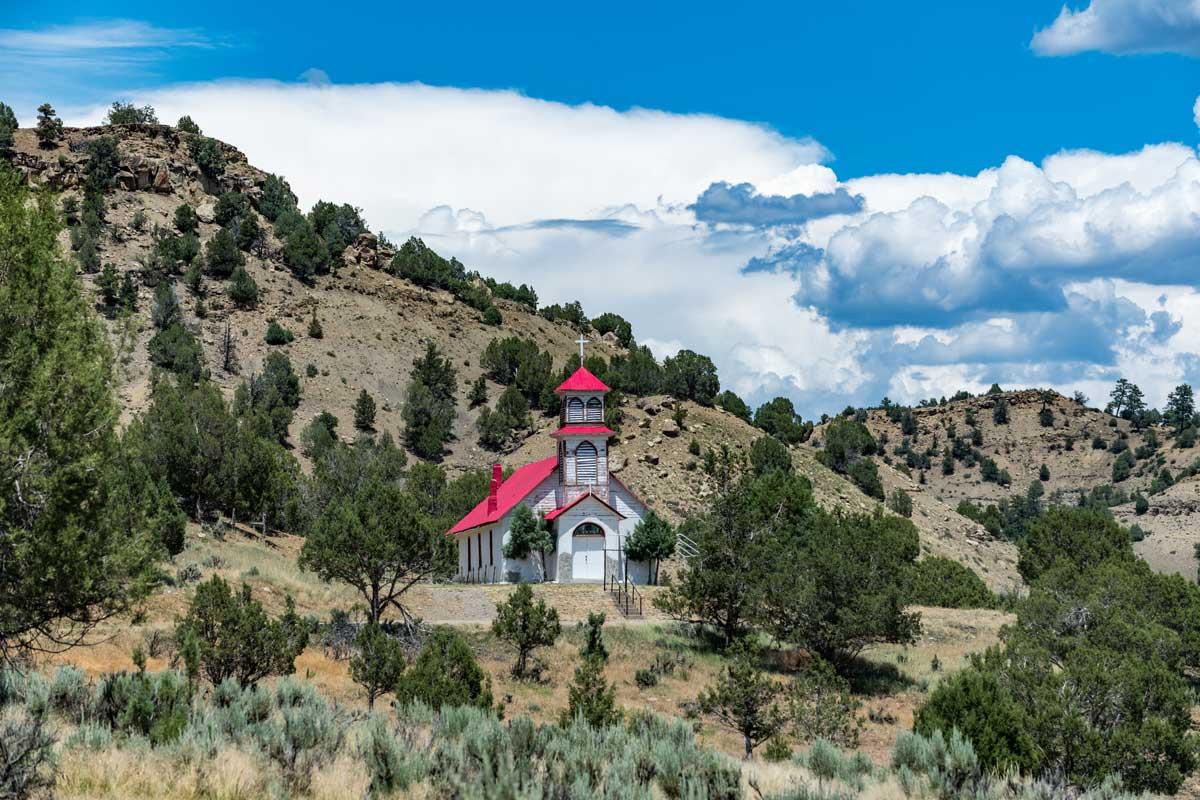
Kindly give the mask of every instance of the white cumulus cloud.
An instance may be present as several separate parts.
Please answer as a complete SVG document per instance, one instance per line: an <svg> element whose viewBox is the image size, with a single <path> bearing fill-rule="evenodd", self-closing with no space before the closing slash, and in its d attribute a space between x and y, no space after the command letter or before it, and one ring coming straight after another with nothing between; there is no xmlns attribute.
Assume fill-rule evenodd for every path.
<svg viewBox="0 0 1200 800"><path fill-rule="evenodd" d="M1100 51L1114 54L1172 52L1195 56L1200 54L1200 0L1092 0L1085 8L1077 10L1064 6L1052 24L1036 33L1031 42L1032 49L1040 55L1063 56L1089 51Z"/></svg>

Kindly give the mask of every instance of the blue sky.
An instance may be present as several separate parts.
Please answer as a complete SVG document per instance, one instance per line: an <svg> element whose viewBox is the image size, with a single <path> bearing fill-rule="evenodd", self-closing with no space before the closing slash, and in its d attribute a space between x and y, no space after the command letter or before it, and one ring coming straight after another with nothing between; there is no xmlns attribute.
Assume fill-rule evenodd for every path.
<svg viewBox="0 0 1200 800"><path fill-rule="evenodd" d="M450 14L437 4L380 4L339 13L326 3L253 3L217 1L201 3L76 2L9 4L2 27L35 28L106 18L146 21L160 28L199 30L214 46L182 48L127 75L63 87L59 104L106 97L104 89L129 87L120 78L135 77L142 86L234 76L291 80L309 68L322 69L336 82L419 81L436 85L516 89L534 97L573 103L592 102L624 109L637 106L680 112L701 112L766 123L788 136L814 136L834 153L839 174L846 178L881 172L976 172L1014 154L1034 161L1064 148L1086 147L1118 153L1152 141L1193 140L1196 130L1189 111L1200 81L1200 61L1177 55L1113 57L1095 52L1071 58L1041 58L1028 47L1033 33L1053 21L1062 4L1055 0L1012 0L1002 3L921 2L763 3L732 11L730 3L607 3L601 12L586 4L528 3L517 13L506 3L457 3Z"/></svg>
<svg viewBox="0 0 1200 800"><path fill-rule="evenodd" d="M660 356L687 346L714 356L725 382L757 403L781 392L810 415L888 396L907 401L992 383L1081 389L1097 400L1121 374L1142 382L1155 403L1179 380L1200 380L1200 164L1196 152L1200 57L1200 11L1188 0L1083 0L1064 9L1058 2L763 4L731 11L730 4L524 4L519 12L493 4L332 9L326 4L249 4L218 1L190 5L140 2L22 4L0 16L0 95L27 123L37 102L52 100L70 123L97 122L114 97L155 104L166 122L188 112L210 133L242 147L255 164L287 176L305 204L323 198L360 204L372 225L394 237L417 234L489 275L535 284L545 301L580 299L590 313L619 310Z"/></svg>

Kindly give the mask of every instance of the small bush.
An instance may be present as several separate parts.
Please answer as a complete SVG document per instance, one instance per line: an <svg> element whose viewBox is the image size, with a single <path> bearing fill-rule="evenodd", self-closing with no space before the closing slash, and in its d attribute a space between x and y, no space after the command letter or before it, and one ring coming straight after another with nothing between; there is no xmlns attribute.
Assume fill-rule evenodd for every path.
<svg viewBox="0 0 1200 800"><path fill-rule="evenodd" d="M278 324L278 322L271 321L266 331L265 340L268 345L277 346L289 344L294 340L294 334L289 330Z"/></svg>
<svg viewBox="0 0 1200 800"><path fill-rule="evenodd" d="M979 576L971 569L953 560L938 556L928 556L915 564L913 571L909 601L914 604L946 608L993 608L996 604L996 598Z"/></svg>

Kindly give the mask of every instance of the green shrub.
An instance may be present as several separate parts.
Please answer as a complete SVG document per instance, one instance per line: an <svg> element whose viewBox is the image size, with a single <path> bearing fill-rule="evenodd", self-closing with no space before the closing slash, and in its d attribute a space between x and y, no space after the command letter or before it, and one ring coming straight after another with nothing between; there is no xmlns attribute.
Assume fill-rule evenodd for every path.
<svg viewBox="0 0 1200 800"><path fill-rule="evenodd" d="M428 637L417 657L396 683L396 703L407 704L419 702L437 710L445 706L470 706L486 710L494 707L490 679L477 662L470 646L460 633L449 627L439 626Z"/></svg>
<svg viewBox="0 0 1200 800"><path fill-rule="evenodd" d="M297 616L291 597L287 598L287 611L278 619L270 619L260 603L252 598L250 587L243 583L240 593L235 593L220 576L213 576L210 580L198 585L186 616L176 622L176 640L181 641L187 636L195 636L199 644L201 666L206 677L216 685L230 677L245 686L271 675L287 675L294 671L294 660L308 643L307 625Z"/></svg>
<svg viewBox="0 0 1200 800"><path fill-rule="evenodd" d="M996 598L983 581L973 570L951 559L930 555L918 562L913 570L909 600L913 604L947 608L993 608L996 604Z"/></svg>
<svg viewBox="0 0 1200 800"><path fill-rule="evenodd" d="M1014 768L1027 771L1038 763L1037 746L1029 731L1031 724L1024 711L994 676L979 669L966 669L944 680L917 712L914 722L914 731L925 736L935 736L943 730L957 730L972 743L980 762L987 768L997 769Z"/></svg>
<svg viewBox="0 0 1200 800"><path fill-rule="evenodd" d="M888 505L889 509L898 514L907 518L912 517L913 507L913 503L909 494L901 488L897 487L888 498Z"/></svg>
<svg viewBox="0 0 1200 800"><path fill-rule="evenodd" d="M285 328L275 321L271 321L268 326L265 337L265 340L268 345L276 346L290 344L294 339L294 334L289 330Z"/></svg>

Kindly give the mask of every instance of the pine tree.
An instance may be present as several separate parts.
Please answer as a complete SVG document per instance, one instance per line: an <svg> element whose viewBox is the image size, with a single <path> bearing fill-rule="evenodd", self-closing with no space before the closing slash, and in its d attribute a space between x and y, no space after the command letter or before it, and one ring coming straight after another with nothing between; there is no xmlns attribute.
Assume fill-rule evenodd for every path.
<svg viewBox="0 0 1200 800"><path fill-rule="evenodd" d="M44 148L50 147L62 137L63 131L63 121L55 115L55 111L52 105L46 102L37 108L38 113L36 129L36 133L40 146Z"/></svg>
<svg viewBox="0 0 1200 800"><path fill-rule="evenodd" d="M112 263L106 263L97 282L100 290L102 299L105 305L111 308L117 302L120 285L120 280Z"/></svg>
<svg viewBox="0 0 1200 800"><path fill-rule="evenodd" d="M471 409L487 403L487 388L485 376L481 374L472 384L468 399Z"/></svg>
<svg viewBox="0 0 1200 800"><path fill-rule="evenodd" d="M361 431L373 431L376 415L376 403L369 393L363 388L356 399L354 410L354 423L356 428Z"/></svg>
<svg viewBox="0 0 1200 800"><path fill-rule="evenodd" d="M231 301L240 308L246 308L253 307L258 302L258 287L256 283L243 266L239 266L234 271L229 282L227 293Z"/></svg>

